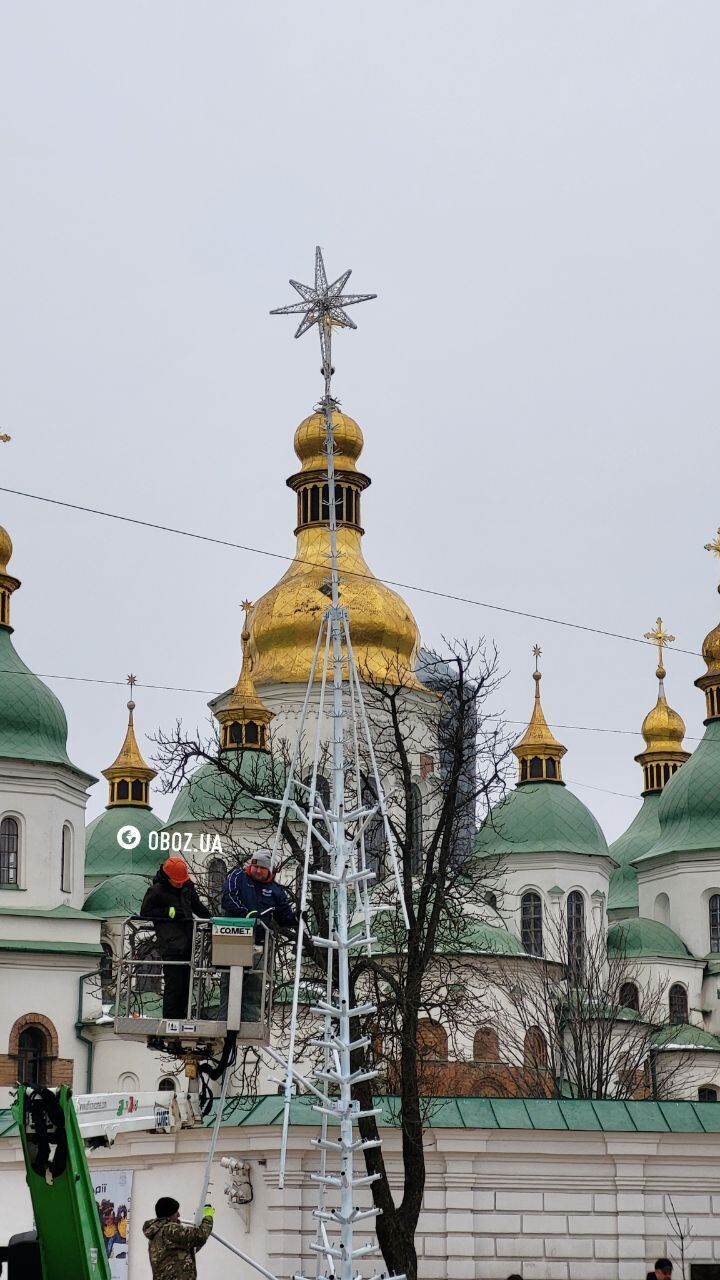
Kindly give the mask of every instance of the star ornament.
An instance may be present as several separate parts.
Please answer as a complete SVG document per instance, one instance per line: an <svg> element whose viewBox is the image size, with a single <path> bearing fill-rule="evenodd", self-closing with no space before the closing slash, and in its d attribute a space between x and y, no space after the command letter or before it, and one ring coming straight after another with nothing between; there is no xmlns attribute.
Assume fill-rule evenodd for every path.
<svg viewBox="0 0 720 1280"><path fill-rule="evenodd" d="M715 539L711 542L705 545L705 549L720 558L720 528L719 528Z"/></svg>
<svg viewBox="0 0 720 1280"><path fill-rule="evenodd" d="M343 291L352 272L348 269L332 283L328 282L321 249L317 246L315 254L315 287L291 279L290 283L302 300L271 311L271 315L298 315L302 317L294 336L298 338L317 325L319 330L324 365L328 364L331 328L356 328L354 321L347 315L346 308L376 298L377 294L344 294Z"/></svg>

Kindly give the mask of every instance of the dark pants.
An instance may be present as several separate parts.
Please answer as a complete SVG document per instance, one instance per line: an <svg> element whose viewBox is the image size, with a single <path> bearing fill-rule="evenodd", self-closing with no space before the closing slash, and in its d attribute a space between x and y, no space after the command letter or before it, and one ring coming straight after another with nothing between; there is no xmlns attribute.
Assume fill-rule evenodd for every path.
<svg viewBox="0 0 720 1280"><path fill-rule="evenodd" d="M178 964L163 964L164 988L163 986L163 1017L172 1019L187 1018L188 1014L188 1003L190 984L190 957L172 956L165 959L183 959L186 963Z"/></svg>

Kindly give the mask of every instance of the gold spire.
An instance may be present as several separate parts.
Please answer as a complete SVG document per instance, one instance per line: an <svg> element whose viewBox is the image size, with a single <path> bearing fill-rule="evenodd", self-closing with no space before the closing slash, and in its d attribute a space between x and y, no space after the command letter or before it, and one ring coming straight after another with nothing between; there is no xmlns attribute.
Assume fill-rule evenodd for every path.
<svg viewBox="0 0 720 1280"><path fill-rule="evenodd" d="M705 692L706 700L706 721L720 718L720 624L706 635L702 648L702 655L708 671L694 682L696 686ZM705 549L720 558L720 527L714 540L705 545ZM720 592L720 584L717 591Z"/></svg>
<svg viewBox="0 0 720 1280"><path fill-rule="evenodd" d="M13 592L21 586L20 581L6 571L13 552L13 545L9 534L5 528L0 525L0 626L10 628L10 598Z"/></svg>
<svg viewBox="0 0 720 1280"><path fill-rule="evenodd" d="M109 783L109 796L108 807L122 805L149 808L149 783L156 775L156 771L146 764L140 752L135 735L133 717L135 706L132 696L137 677L131 673L126 679L130 687L131 697L127 704L129 716L126 736L115 762L102 772Z"/></svg>
<svg viewBox="0 0 720 1280"><path fill-rule="evenodd" d="M267 729L274 715L258 695L252 675L253 659L249 651L250 632L249 627L249 617L253 604L248 600L243 600L242 606L245 616L241 637L243 654L241 671L236 685L228 702L214 713L221 726L221 748L226 749L265 749L267 745Z"/></svg>
<svg viewBox="0 0 720 1280"><path fill-rule="evenodd" d="M666 675L663 651L665 646L674 643L676 637L665 630L662 618L658 616L654 627L645 634L644 638L655 643L658 650L658 663L655 673L659 683L657 705L645 716L641 731L646 744L645 750L634 758L643 767L644 783L643 795L662 791L670 778L690 756L683 748L685 725L681 716L667 704L663 682Z"/></svg>
<svg viewBox="0 0 720 1280"><path fill-rule="evenodd" d="M309 676L320 622L329 600L323 590L329 576L329 520L327 492L324 415L316 411L302 422L295 433L294 446L301 468L286 481L297 494L296 557L280 581L255 604L250 619L250 652L254 660L253 675L258 684L269 682L306 683ZM364 558L362 548L361 496L371 480L356 468L363 445L363 434L357 422L337 409L333 412L341 602L349 610L355 658L361 675L379 681L392 680L394 672L407 684L420 687L414 674L419 640L417 626L410 609L397 593L374 577ZM395 501L399 510L403 504L401 484L395 486Z"/></svg>
<svg viewBox="0 0 720 1280"><path fill-rule="evenodd" d="M535 658L535 669L533 673L535 684L535 699L532 715L526 731L512 749L519 762L519 772L518 783L548 781L561 784L561 759L566 753L566 747L558 742L552 733L545 718L540 701L540 682L542 677L539 668L539 659L542 652L539 646L535 644L532 651Z"/></svg>

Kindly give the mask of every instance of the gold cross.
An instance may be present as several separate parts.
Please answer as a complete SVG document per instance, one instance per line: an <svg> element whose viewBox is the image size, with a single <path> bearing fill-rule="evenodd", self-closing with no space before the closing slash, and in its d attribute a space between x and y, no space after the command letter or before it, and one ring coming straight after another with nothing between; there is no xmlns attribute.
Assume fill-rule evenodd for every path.
<svg viewBox="0 0 720 1280"><path fill-rule="evenodd" d="M645 633L644 638L654 643L658 649L658 667L656 672L658 679L663 679L666 673L663 663L663 649L666 644L671 644L675 642L675 636L666 631L663 625L662 618L658 617L654 626L649 632Z"/></svg>
<svg viewBox="0 0 720 1280"><path fill-rule="evenodd" d="M720 558L720 528L718 528L716 539L705 545L705 550L709 551Z"/></svg>

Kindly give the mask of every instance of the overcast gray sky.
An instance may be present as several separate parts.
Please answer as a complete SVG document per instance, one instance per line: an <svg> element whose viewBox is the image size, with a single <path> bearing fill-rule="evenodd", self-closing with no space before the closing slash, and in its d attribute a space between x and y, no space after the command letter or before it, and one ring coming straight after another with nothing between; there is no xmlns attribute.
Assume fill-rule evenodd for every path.
<svg viewBox="0 0 720 1280"><path fill-rule="evenodd" d="M364 507L367 559L379 575L642 637L660 611L682 646L695 651L718 618L718 567L702 549L718 525L718 156L720 7L698 2L494 0L271 4L6 0L0 8L0 429L14 437L0 455L1 484L286 552L293 548L294 498L283 481L294 468L292 432L319 395L316 337L293 343L291 321L266 314L291 299L287 277L310 280L314 245L323 245L329 272L353 268L352 285L380 296L357 313L360 330L337 341L337 392L366 432L364 467L374 479ZM280 575L279 563L2 495L0 517L15 541L14 570L24 583L13 605L17 648L36 671L120 680L132 669L143 681L213 691L232 684L239 669L240 600L262 594ZM445 634L496 639L508 674L501 704L514 720L531 711L531 644L543 645L543 703L552 722L636 731L655 698L654 653L641 646L405 592L428 644ZM640 789L639 737L563 729L565 774L613 838L631 821ZM95 774L112 761L123 737L124 689L52 680L69 714L71 758ZM701 659L670 654L667 692L695 737L702 733ZM202 695L137 690L138 726L204 721ZM91 800L91 815L105 803L104 781Z"/></svg>

